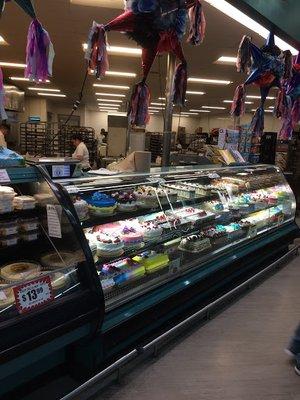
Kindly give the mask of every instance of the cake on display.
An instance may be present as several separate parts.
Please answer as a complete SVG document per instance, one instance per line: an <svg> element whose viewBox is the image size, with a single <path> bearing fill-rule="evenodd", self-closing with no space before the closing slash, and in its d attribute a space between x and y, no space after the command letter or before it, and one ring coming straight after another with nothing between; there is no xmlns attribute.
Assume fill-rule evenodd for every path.
<svg viewBox="0 0 300 400"><path fill-rule="evenodd" d="M89 209L90 213L96 216L110 216L114 214L116 210L117 206L117 204L116 200L104 193L99 192L95 192L91 197L86 198L86 200L89 206Z"/></svg>
<svg viewBox="0 0 300 400"><path fill-rule="evenodd" d="M35 278L40 275L41 267L38 263L21 261L3 266L0 270L0 275L2 279L9 283L22 282L26 280L30 280Z"/></svg>
<svg viewBox="0 0 300 400"><path fill-rule="evenodd" d="M176 202L177 198L177 193L171 189L165 188L158 188L150 186L141 186L137 188L135 193L137 198L138 206L142 208L154 208L159 207L160 204L163 205Z"/></svg>
<svg viewBox="0 0 300 400"><path fill-rule="evenodd" d="M121 232L120 237L126 249L140 249L144 244L143 240L144 240L143 232L135 227L131 225L126 226L126 225L122 228Z"/></svg>
<svg viewBox="0 0 300 400"><path fill-rule="evenodd" d="M77 214L80 221L84 221L88 219L89 217L89 210L88 203L84 200L79 197L75 197L73 200L73 203Z"/></svg>
<svg viewBox="0 0 300 400"><path fill-rule="evenodd" d="M177 193L178 197L185 199L194 199L196 190L192 187L183 183L179 183L181 184L165 184L164 187L176 193Z"/></svg>
<svg viewBox="0 0 300 400"><path fill-rule="evenodd" d="M59 251L58 253L56 252L47 253L41 257L41 263L43 267L44 270L51 270L51 271L60 269L65 268L72 268L77 267L78 263L78 260L75 253L68 252L64 251Z"/></svg>
<svg viewBox="0 0 300 400"><path fill-rule="evenodd" d="M100 257L109 258L121 256L124 252L124 244L120 237L102 233L97 236L97 256Z"/></svg>
<svg viewBox="0 0 300 400"><path fill-rule="evenodd" d="M13 205L16 210L23 210L34 209L36 206L36 199L32 196L27 196L23 195L25 196L16 196L13 201Z"/></svg>
<svg viewBox="0 0 300 400"><path fill-rule="evenodd" d="M112 198L116 200L117 204L117 207L118 211L123 212L131 212L136 210L137 208L137 197L133 190L126 190L128 191L123 191L115 192L111 194Z"/></svg>
<svg viewBox="0 0 300 400"><path fill-rule="evenodd" d="M200 233L200 234L191 235L186 238L182 239L180 244L179 246L179 250L180 250L192 253L198 253L203 252L211 248L211 245L210 240L204 233Z"/></svg>
<svg viewBox="0 0 300 400"><path fill-rule="evenodd" d="M148 222L144 222L142 225L143 232L144 234L144 238L145 242L157 241L158 240L161 238L163 232L163 228L158 225L157 223L150 221Z"/></svg>
<svg viewBox="0 0 300 400"><path fill-rule="evenodd" d="M7 285L1 284L0 285L0 309L4 309L10 306L15 303L15 299L14 295L13 290L12 288L7 288Z"/></svg>
<svg viewBox="0 0 300 400"><path fill-rule="evenodd" d="M8 186L0 186L0 214L3 214L11 212L14 210L13 202L16 195L14 189Z"/></svg>
<svg viewBox="0 0 300 400"><path fill-rule="evenodd" d="M218 225L218 229L215 227L211 227L207 229L204 230L204 233L205 237L209 238L213 246L222 246L226 244L228 240L226 229L221 226L222 225Z"/></svg>
<svg viewBox="0 0 300 400"><path fill-rule="evenodd" d="M133 260L138 263L145 268L146 273L149 274L153 273L164 268L168 266L169 262L169 258L167 254L164 254L158 253L154 251L148 251L142 253L137 256L133 257Z"/></svg>

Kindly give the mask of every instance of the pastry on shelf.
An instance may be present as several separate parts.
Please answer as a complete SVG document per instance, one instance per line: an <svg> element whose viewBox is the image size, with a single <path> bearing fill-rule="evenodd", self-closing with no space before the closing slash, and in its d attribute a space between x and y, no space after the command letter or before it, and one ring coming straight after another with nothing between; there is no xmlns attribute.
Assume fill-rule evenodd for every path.
<svg viewBox="0 0 300 400"><path fill-rule="evenodd" d="M180 184L165 184L162 186L177 193L178 197L185 199L194 199L195 197L195 188L192 187L183 183L178 183Z"/></svg>
<svg viewBox="0 0 300 400"><path fill-rule="evenodd" d="M214 228L216 227L211 227L207 229L204 230L204 233L205 237L209 238L211 242L212 245L215 246L219 247L220 246L224 246L228 241L227 233L225 229L226 228L222 229L220 225L218 229Z"/></svg>
<svg viewBox="0 0 300 400"><path fill-rule="evenodd" d="M69 252L65 251L59 251L59 253L55 252L51 252L46 254L41 257L41 263L43 267L44 270L58 270L64 268L72 268L77 267L78 263L78 260L76 254L74 253Z"/></svg>
<svg viewBox="0 0 300 400"><path fill-rule="evenodd" d="M199 233L201 234L197 234L189 236L181 240L181 242L178 248L180 250L192 253L198 253L203 252L211 248L210 238L206 237L204 233Z"/></svg>
<svg viewBox="0 0 300 400"><path fill-rule="evenodd" d="M51 271L45 271L45 273L49 272L49 274L51 282L52 289L56 292L59 291L65 287L66 287L69 282L69 276L59 272L52 273Z"/></svg>
<svg viewBox="0 0 300 400"><path fill-rule="evenodd" d="M143 222L141 226L143 230L144 238L145 242L154 241L159 240L161 237L163 232L163 228L158 225L157 223L150 221L148 222Z"/></svg>
<svg viewBox="0 0 300 400"><path fill-rule="evenodd" d="M143 239L144 241L144 236L142 230L138 230L136 227L128 225L128 226L125 225L122 229L120 235L121 240L124 244L125 248L129 250L134 249L138 249L142 248L144 244Z"/></svg>
<svg viewBox="0 0 300 400"><path fill-rule="evenodd" d="M0 237L7 237L13 235L17 235L18 233L18 225L17 220L13 220L5 222L0 222Z"/></svg>
<svg viewBox="0 0 300 400"><path fill-rule="evenodd" d="M114 214L116 210L117 206L117 204L116 200L104 193L99 192L95 192L91 197L87 197L86 200L89 206L89 210L92 215L97 216L110 216Z"/></svg>
<svg viewBox="0 0 300 400"><path fill-rule="evenodd" d="M46 193L39 193L34 195L34 199L36 200L38 206L44 208L42 207L46 207L49 204L54 204L56 203L56 199L54 196L54 195Z"/></svg>
<svg viewBox="0 0 300 400"><path fill-rule="evenodd" d="M30 242L38 240L40 232L38 231L40 230L36 230L34 231L30 231L22 232L20 235L20 239L26 242Z"/></svg>
<svg viewBox="0 0 300 400"><path fill-rule="evenodd" d="M24 196L16 196L13 201L14 208L17 210L25 210L34 209L36 206L36 199L32 196L28 196L22 195Z"/></svg>
<svg viewBox="0 0 300 400"><path fill-rule="evenodd" d="M140 254L140 255L133 257L133 261L137 262L138 263L145 268L146 274L150 274L160 270L168 266L170 260L167 254L157 253L154 251L149 251L145 252Z"/></svg>
<svg viewBox="0 0 300 400"><path fill-rule="evenodd" d="M40 264L32 262L21 261L19 262L11 263L1 267L0 272L0 277L6 282L11 283L20 282L33 279L40 275L41 268Z"/></svg>
<svg viewBox="0 0 300 400"><path fill-rule="evenodd" d="M78 217L80 221L84 221L88 219L89 217L89 210L88 203L84 200L79 197L74 197L73 200L73 204L76 211Z"/></svg>
<svg viewBox="0 0 300 400"><path fill-rule="evenodd" d="M117 257L121 256L124 252L124 243L121 239L120 237L102 233L97 236L97 255L98 257L109 258Z"/></svg>
<svg viewBox="0 0 300 400"><path fill-rule="evenodd" d="M12 288L8 288L7 285L3 284L0 284L0 309L3 309L8 307L15 303L15 299L14 295L13 290Z"/></svg>
<svg viewBox="0 0 300 400"><path fill-rule="evenodd" d="M27 218L19 219L18 222L19 226L19 230L22 232L29 232L38 230L39 226L39 221L37 217L32 217L34 218Z"/></svg>
<svg viewBox="0 0 300 400"><path fill-rule="evenodd" d="M117 203L117 207L118 211L123 212L131 212L136 210L137 208L137 197L133 190L128 190L126 191L121 191L115 192L111 194L111 197L115 199Z"/></svg>
<svg viewBox="0 0 300 400"><path fill-rule="evenodd" d="M135 192L137 199L138 206L142 208L157 208L160 204L163 205L176 202L177 198L176 192L170 189L166 188L158 188L144 185L137 188Z"/></svg>
<svg viewBox="0 0 300 400"><path fill-rule="evenodd" d="M16 194L13 188L12 188L8 186L1 186L0 184L0 214L3 214L12 212L14 208L13 205L13 201Z"/></svg>
<svg viewBox="0 0 300 400"><path fill-rule="evenodd" d="M0 247L9 247L16 246L18 244L19 240L19 235L9 235L11 236L0 237Z"/></svg>

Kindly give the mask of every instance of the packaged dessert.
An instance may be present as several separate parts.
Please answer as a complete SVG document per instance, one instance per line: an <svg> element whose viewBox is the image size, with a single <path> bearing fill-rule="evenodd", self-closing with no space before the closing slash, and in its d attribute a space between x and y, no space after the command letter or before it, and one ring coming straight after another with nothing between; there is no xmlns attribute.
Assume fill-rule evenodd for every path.
<svg viewBox="0 0 300 400"><path fill-rule="evenodd" d="M0 199L0 214L4 214L13 212L14 209L13 205L13 201L11 200L5 200L1 201Z"/></svg>
<svg viewBox="0 0 300 400"><path fill-rule="evenodd" d="M46 207L47 204L54 204L56 201L54 196L50 194L44 193L34 194L34 198L36 201L38 206L41 207Z"/></svg>
<svg viewBox="0 0 300 400"><path fill-rule="evenodd" d="M58 253L56 252L47 253L41 257L41 262L43 269L48 270L53 270L65 268L69 268L76 267L78 264L78 259L74 253L63 251L59 251Z"/></svg>
<svg viewBox="0 0 300 400"><path fill-rule="evenodd" d="M89 212L88 203L84 200L80 198L75 198L73 201L74 207L78 216L79 220L82 221L86 220L89 216Z"/></svg>
<svg viewBox="0 0 300 400"><path fill-rule="evenodd" d="M0 222L0 237L5 237L13 235L17 235L18 231L18 225L16 220L12 220L14 221L2 222Z"/></svg>
<svg viewBox="0 0 300 400"><path fill-rule="evenodd" d="M194 188L191 186L183 184L165 184L164 187L173 191L177 193L178 197L186 199L191 199L195 198L195 188Z"/></svg>
<svg viewBox="0 0 300 400"><path fill-rule="evenodd" d="M17 210L23 210L34 209L36 205L36 201L34 197L32 196L16 196L13 201L14 208Z"/></svg>
<svg viewBox="0 0 300 400"><path fill-rule="evenodd" d="M192 253L196 253L205 252L205 251L210 249L211 248L211 244L210 239L206 237L204 233L200 233L200 234L188 236L187 238L182 239L182 240L178 248L179 250L188 252Z"/></svg>
<svg viewBox="0 0 300 400"><path fill-rule="evenodd" d="M24 241L26 242L30 242L38 240L39 236L39 230L35 230L35 231L25 231L20 234L20 238Z"/></svg>
<svg viewBox="0 0 300 400"><path fill-rule="evenodd" d="M0 277L7 282L12 283L27 280L33 279L40 275L41 267L38 263L32 262L21 261L15 263L4 265L0 270Z"/></svg>
<svg viewBox="0 0 300 400"><path fill-rule="evenodd" d="M69 276L62 273L58 272L53 273L52 271L45 271L44 270L43 275L48 273L46 272L49 272L51 283L52 288L55 292L60 290L67 286L68 282L69 283Z"/></svg>
<svg viewBox="0 0 300 400"><path fill-rule="evenodd" d="M38 230L39 226L39 221L37 217L33 217L35 218L28 218L20 219L19 221L19 225L20 231L25 232L34 231Z"/></svg>
<svg viewBox="0 0 300 400"><path fill-rule="evenodd" d="M14 189L8 186L4 186L0 185L0 200L1 204L3 201L13 201L13 200L16 195Z"/></svg>
<svg viewBox="0 0 300 400"><path fill-rule="evenodd" d="M17 244L19 240L19 236L17 235L11 235L9 236L8 236L0 238L0 246L3 247L9 247L17 245Z"/></svg>
<svg viewBox="0 0 300 400"><path fill-rule="evenodd" d="M14 295L12 288L7 288L7 285L3 284L0 284L0 309L3 309L10 306L10 305L14 304L15 300Z"/></svg>

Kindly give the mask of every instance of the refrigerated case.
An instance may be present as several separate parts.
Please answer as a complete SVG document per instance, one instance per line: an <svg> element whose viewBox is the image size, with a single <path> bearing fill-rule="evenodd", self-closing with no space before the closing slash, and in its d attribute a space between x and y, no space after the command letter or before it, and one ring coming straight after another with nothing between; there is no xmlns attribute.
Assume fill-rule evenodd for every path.
<svg viewBox="0 0 300 400"><path fill-rule="evenodd" d="M102 292L94 271L90 267L89 262L90 256L81 239L83 235L73 214L69 211L68 198L64 196L60 188L54 185L51 180L39 173L38 169L31 167L1 169L0 200L0 331L1 338L0 347L0 382L5 379L5 385L1 385L1 393L37 374L41 373L51 367L46 361L37 367L35 363L49 353L61 350L67 343L77 340L95 330L95 324L103 318L103 304L101 300ZM22 374L17 379L13 376L18 372ZM85 325L84 334L80 330ZM60 356L62 361L63 355L62 349Z"/></svg>
<svg viewBox="0 0 300 400"><path fill-rule="evenodd" d="M273 166L259 165L248 167L194 167L155 169L148 174L124 174L100 177L93 175L87 177L59 182L67 189L81 220L80 224L89 245L104 295L106 312L100 335L94 345L99 348L102 361L111 357L119 351L158 327L164 325L181 312L185 312L210 294L224 291L230 282L234 284L280 256L299 233L295 221L295 201L293 193L279 169Z"/></svg>

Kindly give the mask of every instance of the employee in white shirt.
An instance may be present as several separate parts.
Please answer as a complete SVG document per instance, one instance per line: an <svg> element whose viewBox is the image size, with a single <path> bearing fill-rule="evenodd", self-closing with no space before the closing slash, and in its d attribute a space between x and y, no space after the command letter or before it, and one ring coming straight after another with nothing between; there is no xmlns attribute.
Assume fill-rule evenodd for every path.
<svg viewBox="0 0 300 400"><path fill-rule="evenodd" d="M82 134L78 133L77 133L73 135L71 140L72 144L76 147L75 151L72 155L72 158L76 159L80 161L82 166L82 170L86 172L87 171L91 169L89 161L89 152L83 140Z"/></svg>
<svg viewBox="0 0 300 400"><path fill-rule="evenodd" d="M10 126L4 123L3 122L0 126L0 147L7 147L6 138L10 132Z"/></svg>

